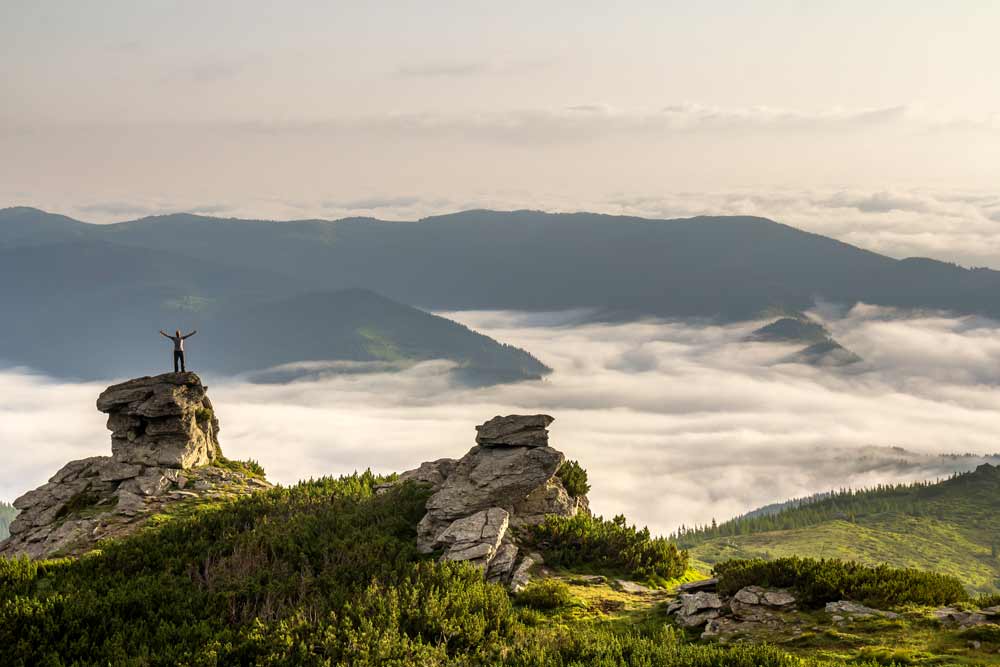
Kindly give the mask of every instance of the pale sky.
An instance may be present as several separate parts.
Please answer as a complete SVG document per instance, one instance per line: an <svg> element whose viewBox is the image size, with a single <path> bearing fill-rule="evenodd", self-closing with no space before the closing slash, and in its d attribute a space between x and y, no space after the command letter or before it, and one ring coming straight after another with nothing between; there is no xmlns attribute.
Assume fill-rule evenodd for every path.
<svg viewBox="0 0 1000 667"><path fill-rule="evenodd" d="M1000 193L1000 88L995 79L1000 56L1000 2L555 2L348 2L3 0L0 14L0 205L33 205L100 223L177 210L283 219L361 214L400 220L472 207L590 210L664 217L705 213L748 213L766 216L898 256L921 254L1000 267Z"/></svg>

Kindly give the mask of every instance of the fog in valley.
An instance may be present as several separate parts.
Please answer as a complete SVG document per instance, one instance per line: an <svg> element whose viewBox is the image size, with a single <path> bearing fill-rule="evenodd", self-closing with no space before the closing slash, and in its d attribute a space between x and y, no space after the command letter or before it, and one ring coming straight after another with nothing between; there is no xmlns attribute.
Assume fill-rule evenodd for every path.
<svg viewBox="0 0 1000 667"><path fill-rule="evenodd" d="M586 313L459 312L442 314L507 343L526 348L555 370L544 381L480 388L455 386L448 362L423 362L400 372L338 373L336 367L313 379L284 384L255 384L231 378L205 377L222 426L220 440L228 457L260 460L272 481L290 484L304 478L343 474L369 467L378 472L401 471L438 457L459 457L473 445L474 426L497 414L546 412L557 418L551 429L552 444L589 469L593 510L606 516L621 513L659 533L732 516L769 503L846 486L861 487L887 481L932 479L977 466L982 457L948 458L941 453L988 454L1000 450L996 437L1000 423L1000 326L989 320L940 314L905 315L862 304L848 311L820 303L811 315L823 320L835 339L865 360L843 369L817 368L785 361L802 346L743 342L746 335L764 322L720 326L705 322L584 323ZM93 403L105 385L50 379L23 368L0 372L0 439L8 453L0 479L0 499L11 499L41 484L69 459L110 454L110 435ZM160 348L151 344L151 366L135 373L157 373ZM198 347L191 344L190 367L198 369Z"/></svg>

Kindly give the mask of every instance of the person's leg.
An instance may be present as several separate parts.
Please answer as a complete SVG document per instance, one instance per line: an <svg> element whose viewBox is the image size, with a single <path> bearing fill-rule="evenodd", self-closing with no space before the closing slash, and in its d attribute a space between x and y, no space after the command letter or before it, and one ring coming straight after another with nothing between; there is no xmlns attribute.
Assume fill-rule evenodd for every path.
<svg viewBox="0 0 1000 667"><path fill-rule="evenodd" d="M184 351L180 351L179 354L181 366L181 372L186 372L185 361L185 355Z"/></svg>
<svg viewBox="0 0 1000 667"><path fill-rule="evenodd" d="M180 353L174 350L173 356L173 360L174 372L176 373L178 372L179 364Z"/></svg>

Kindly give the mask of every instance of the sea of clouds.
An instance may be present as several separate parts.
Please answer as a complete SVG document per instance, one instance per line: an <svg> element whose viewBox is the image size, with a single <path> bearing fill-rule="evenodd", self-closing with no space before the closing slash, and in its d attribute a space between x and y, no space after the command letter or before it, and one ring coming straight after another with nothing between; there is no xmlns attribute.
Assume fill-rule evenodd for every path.
<svg viewBox="0 0 1000 667"><path fill-rule="evenodd" d="M483 388L456 386L447 361L423 362L401 372L335 373L284 384L255 384L237 379L205 377L222 424L221 441L227 456L261 460L273 481L289 484L305 478L370 469L380 472L402 471L434 458L462 456L473 444L474 426L497 414L545 412L557 418L551 429L552 444L589 469L593 510L607 516L620 513L659 532L733 516L772 502L848 486L936 478L973 467L1000 448L1000 324L985 319L932 313L916 315L861 305L848 311L820 303L812 314L824 321L838 341L864 358L863 364L837 371L784 362L797 346L742 341L761 321L722 326L703 322L585 323L585 313L459 312L446 315L502 341L524 347L555 370L545 380ZM5 457L0 478L0 499L11 499L40 484L69 459L110 454L110 436L93 404L104 384L67 382L16 369L0 372L0 439ZM980 454L971 458L940 457L941 453Z"/></svg>

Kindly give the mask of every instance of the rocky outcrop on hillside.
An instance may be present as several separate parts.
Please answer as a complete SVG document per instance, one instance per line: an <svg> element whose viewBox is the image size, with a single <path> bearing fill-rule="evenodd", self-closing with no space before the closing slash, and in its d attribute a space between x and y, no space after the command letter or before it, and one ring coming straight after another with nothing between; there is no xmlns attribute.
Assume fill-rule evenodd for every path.
<svg viewBox="0 0 1000 667"><path fill-rule="evenodd" d="M0 557L26 555L33 558L82 554L104 539L128 535L146 522L149 517L176 503L231 497L270 487L268 482L247 467L224 459L218 442L219 424L203 383L195 373L170 373L152 377L143 377L110 387L98 397L97 408L108 415L107 426L112 433L112 456L98 456L69 462L42 486L17 499L13 505L21 512L10 527L11 538L0 544Z"/></svg>
<svg viewBox="0 0 1000 667"><path fill-rule="evenodd" d="M517 535L518 531L541 522L547 515L572 516L581 511L589 511L586 497L572 498L556 474L566 458L562 453L548 446L548 427L554 419L546 415L511 415L496 417L477 427L476 445L461 459L443 459L424 463L417 469L401 474L398 481L414 481L429 484L434 491L426 503L427 512L418 525L417 547L423 553L441 552L442 560L467 561L482 569L489 580L502 583L517 591L528 582L531 568L542 560L537 554L523 554Z"/></svg>

